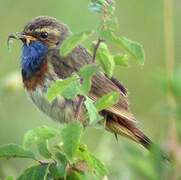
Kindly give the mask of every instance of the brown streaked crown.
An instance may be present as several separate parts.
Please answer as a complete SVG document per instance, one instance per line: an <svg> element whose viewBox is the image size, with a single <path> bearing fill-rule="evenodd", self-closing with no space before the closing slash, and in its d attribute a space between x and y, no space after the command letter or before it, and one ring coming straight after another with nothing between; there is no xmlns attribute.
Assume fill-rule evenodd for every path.
<svg viewBox="0 0 181 180"><path fill-rule="evenodd" d="M69 28L64 24L59 22L56 18L45 16L40 16L33 19L25 25L23 32L28 35L29 35L46 44L53 47L60 45L65 38L70 34Z"/></svg>

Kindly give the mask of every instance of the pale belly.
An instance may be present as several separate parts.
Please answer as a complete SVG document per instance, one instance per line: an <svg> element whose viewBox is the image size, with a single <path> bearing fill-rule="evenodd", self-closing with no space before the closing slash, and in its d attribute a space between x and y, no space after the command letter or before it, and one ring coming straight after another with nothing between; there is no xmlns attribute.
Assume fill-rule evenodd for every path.
<svg viewBox="0 0 181 180"><path fill-rule="evenodd" d="M50 103L47 99L46 95L48 87L43 87L37 86L37 88L33 91L29 92L29 90L27 93L29 97L32 101L38 108L38 109L44 113L52 119L61 122L59 123L64 123L72 121L76 120L75 119L75 113L76 105L76 101L69 100L65 100L64 97L60 96L57 97L54 101Z"/></svg>

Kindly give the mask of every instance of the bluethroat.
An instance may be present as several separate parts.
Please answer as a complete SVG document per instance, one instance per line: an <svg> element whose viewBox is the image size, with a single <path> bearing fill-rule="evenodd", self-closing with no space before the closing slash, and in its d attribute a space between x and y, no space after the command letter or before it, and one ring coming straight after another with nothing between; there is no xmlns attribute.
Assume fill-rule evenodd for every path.
<svg viewBox="0 0 181 180"><path fill-rule="evenodd" d="M52 84L54 82L59 79L64 79L76 72L84 65L93 63L92 57L87 50L83 46L79 45L70 53L66 57L62 57L59 52L59 49L64 40L71 35L69 28L64 24L51 17L41 16L32 20L26 24L23 31L18 34L18 38L23 42L21 60L22 78L26 92L35 105L43 112L51 118L61 123L66 123L75 120L75 113L79 100L79 96L72 100L65 99L63 96L58 96L51 104L47 99L47 90ZM124 87L116 78L109 78L100 72L93 76L91 90L89 93L89 97L94 101L95 101L104 95L110 92L115 91L120 94L119 102L113 106L100 112L103 117L104 115L105 123L105 128L112 133L128 137L147 148L149 148L152 143L150 139L138 128L136 126L136 122L134 117L130 111L128 102L126 89ZM81 111L82 117L86 107L82 106ZM12 34L9 38L15 38Z"/></svg>

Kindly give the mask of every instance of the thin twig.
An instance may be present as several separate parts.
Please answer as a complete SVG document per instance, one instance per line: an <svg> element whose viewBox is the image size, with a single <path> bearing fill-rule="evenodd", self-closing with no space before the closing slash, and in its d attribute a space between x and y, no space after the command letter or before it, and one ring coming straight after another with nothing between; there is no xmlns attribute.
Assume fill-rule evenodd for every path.
<svg viewBox="0 0 181 180"><path fill-rule="evenodd" d="M103 40L99 38L94 48L93 55L92 62L95 63L97 52L100 45L104 40Z"/></svg>
<svg viewBox="0 0 181 180"><path fill-rule="evenodd" d="M171 0L164 0L164 28L165 46L165 50L166 66L167 74L170 82L173 81L173 77L175 66L175 59L174 40L174 24L173 19L174 21L173 10L173 1ZM179 145L177 132L176 125L176 121L177 121L174 116L171 116L170 118L171 122L171 126L169 134L169 142L168 140L169 151L176 157L174 158L178 158L180 157L180 153L181 146ZM167 102L172 108L176 108L176 102L173 96L173 94L169 86L169 92L167 98ZM173 175L173 179L177 179L176 175Z"/></svg>
<svg viewBox="0 0 181 180"><path fill-rule="evenodd" d="M38 160L37 162L42 165L47 165L53 162L48 161Z"/></svg>

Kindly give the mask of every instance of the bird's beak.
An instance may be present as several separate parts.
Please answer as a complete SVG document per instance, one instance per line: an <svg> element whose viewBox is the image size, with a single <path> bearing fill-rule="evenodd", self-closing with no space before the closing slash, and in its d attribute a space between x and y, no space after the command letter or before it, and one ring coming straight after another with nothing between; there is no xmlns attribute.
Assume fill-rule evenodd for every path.
<svg viewBox="0 0 181 180"><path fill-rule="evenodd" d="M9 45L13 39L20 40L21 40L24 44L25 42L28 47L30 43L32 41L38 40L36 38L30 35L28 35L22 32L21 33L17 32L17 33L10 34L8 37L8 42L7 40L8 44Z"/></svg>

